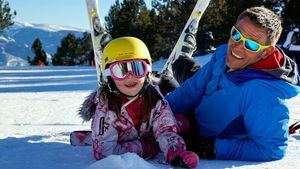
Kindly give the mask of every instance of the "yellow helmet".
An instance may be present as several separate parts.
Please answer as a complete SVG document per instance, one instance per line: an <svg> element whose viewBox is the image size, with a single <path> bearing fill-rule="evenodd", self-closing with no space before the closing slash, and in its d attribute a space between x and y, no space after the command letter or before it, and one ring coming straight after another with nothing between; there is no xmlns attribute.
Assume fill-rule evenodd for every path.
<svg viewBox="0 0 300 169"><path fill-rule="evenodd" d="M104 49L102 57L102 65L101 65L103 70L105 69L107 65L117 61L129 60L134 59L141 59L146 60L151 66L151 57L147 47L146 46L140 39L133 37L121 37L113 40L108 43Z"/></svg>

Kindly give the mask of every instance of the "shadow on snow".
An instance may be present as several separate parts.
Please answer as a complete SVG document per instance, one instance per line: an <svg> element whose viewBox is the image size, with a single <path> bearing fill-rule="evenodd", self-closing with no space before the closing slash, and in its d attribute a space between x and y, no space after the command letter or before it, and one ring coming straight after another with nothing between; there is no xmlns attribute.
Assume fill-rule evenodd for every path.
<svg viewBox="0 0 300 169"><path fill-rule="evenodd" d="M87 90L91 90L96 89L97 85L97 77L95 67L57 67L51 66L53 67L12 67L14 68L6 67L0 67L0 92L4 93L9 92L38 92L61 91L70 91Z"/></svg>
<svg viewBox="0 0 300 169"><path fill-rule="evenodd" d="M4 139L0 139L1 154L0 157L1 168L18 169L16 168L41 169L39 168L48 169L81 169L86 167L96 161L93 159L90 147L75 147L68 145L70 144L55 142L46 142L41 140L49 138L52 136L42 136L36 135L22 138L9 137ZM62 133L58 134L68 136L70 133Z"/></svg>

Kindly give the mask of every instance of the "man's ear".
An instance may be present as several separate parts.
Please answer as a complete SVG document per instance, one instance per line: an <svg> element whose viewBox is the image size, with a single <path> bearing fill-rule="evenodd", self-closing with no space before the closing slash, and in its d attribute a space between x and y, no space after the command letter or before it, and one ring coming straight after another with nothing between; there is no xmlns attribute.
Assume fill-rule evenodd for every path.
<svg viewBox="0 0 300 169"><path fill-rule="evenodd" d="M276 47L275 46L271 46L269 47L263 51L262 58L263 59L265 59L275 51Z"/></svg>

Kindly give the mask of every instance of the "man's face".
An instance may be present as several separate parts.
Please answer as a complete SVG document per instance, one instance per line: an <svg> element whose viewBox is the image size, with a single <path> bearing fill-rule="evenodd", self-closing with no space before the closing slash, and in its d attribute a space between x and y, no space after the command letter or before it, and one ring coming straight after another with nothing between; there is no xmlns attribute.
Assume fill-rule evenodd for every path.
<svg viewBox="0 0 300 169"><path fill-rule="evenodd" d="M243 69L247 67L247 66L257 62L262 58L264 58L263 59L267 57L267 53L263 50L259 50L258 52L254 52L247 50L244 48L244 44L242 40L236 42L230 38L229 38L227 55L226 59L226 63L229 68L234 70ZM264 29L259 27L258 27L252 23L248 17L246 17L241 19L237 22L235 26L240 32L244 37L250 39L259 43L259 44L266 45L267 39L267 35Z"/></svg>

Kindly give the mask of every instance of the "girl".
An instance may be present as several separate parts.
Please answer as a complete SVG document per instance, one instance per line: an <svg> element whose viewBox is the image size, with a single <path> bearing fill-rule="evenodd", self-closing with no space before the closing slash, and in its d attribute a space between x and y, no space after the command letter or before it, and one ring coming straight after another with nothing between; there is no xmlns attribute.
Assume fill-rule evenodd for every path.
<svg viewBox="0 0 300 169"><path fill-rule="evenodd" d="M172 112L167 102L159 91L157 86L153 85L150 78L151 68L151 58L148 50L145 44L139 39L132 37L123 37L112 40L104 49L102 59L102 67L104 70L105 83L95 92L90 95L84 103L80 113L85 121L92 119L92 144L94 157L98 160L113 154L122 154L128 152L133 152L146 159L155 157L160 149L164 154L166 161L173 165L192 168L196 167L199 160L196 154L185 149L185 144L182 138L177 133L179 130Z"/></svg>

